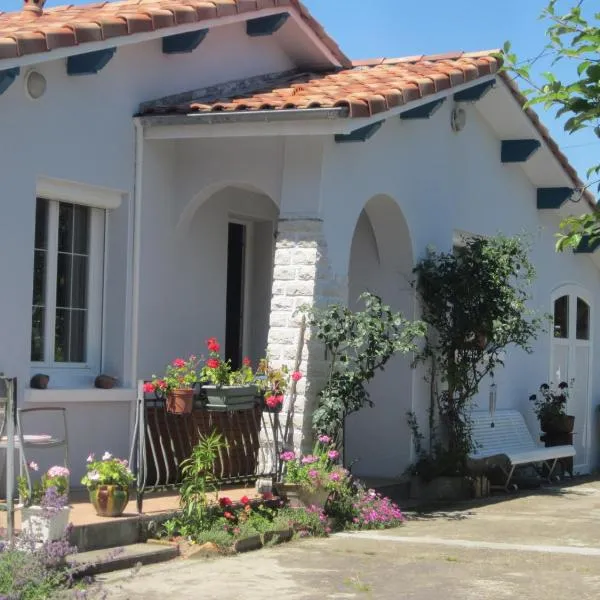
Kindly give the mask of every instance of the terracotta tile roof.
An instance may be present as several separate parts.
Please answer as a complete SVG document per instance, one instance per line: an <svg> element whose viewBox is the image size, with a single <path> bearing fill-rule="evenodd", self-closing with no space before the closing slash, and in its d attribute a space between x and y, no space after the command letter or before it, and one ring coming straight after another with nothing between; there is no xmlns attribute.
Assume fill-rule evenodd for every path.
<svg viewBox="0 0 600 600"><path fill-rule="evenodd" d="M122 0L114 2L101 2L76 6L68 5L45 9L41 15L28 10L16 12L0 12L0 60L38 53L44 53L58 48L75 46L89 42L96 42L133 34L171 28L176 26L244 13L250 13L265 9L277 8L294 10L343 66L350 66L349 60L299 0Z"/></svg>
<svg viewBox="0 0 600 600"><path fill-rule="evenodd" d="M348 107L350 118L369 117L452 87L495 73L498 68L498 60L487 53L461 53L450 57L411 57L407 59L382 59L355 62L353 68L326 73L304 73L269 85L268 89L259 90L239 97L204 103L200 101L171 106L156 106L144 112L163 113L174 113L292 109Z"/></svg>

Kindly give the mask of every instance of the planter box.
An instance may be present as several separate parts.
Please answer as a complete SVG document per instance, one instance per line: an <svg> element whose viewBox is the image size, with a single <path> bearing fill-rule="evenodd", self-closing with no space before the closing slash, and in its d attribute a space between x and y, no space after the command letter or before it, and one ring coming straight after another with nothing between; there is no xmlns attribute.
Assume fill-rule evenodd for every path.
<svg viewBox="0 0 600 600"><path fill-rule="evenodd" d="M428 482L423 481L419 476L411 477L410 498L426 502L463 500L471 497L472 491L472 485L468 480L462 477L454 477L446 476L438 477Z"/></svg>
<svg viewBox="0 0 600 600"><path fill-rule="evenodd" d="M277 495L287 500L291 508L309 508L315 506L322 509L325 505L329 496L329 492L323 489L319 489L314 491L308 490L297 484L289 484L277 483L275 487Z"/></svg>
<svg viewBox="0 0 600 600"><path fill-rule="evenodd" d="M32 506L22 508L22 530L33 537L38 541L46 542L60 540L64 535L69 523L70 507L65 507L48 518L44 514L44 510L39 506Z"/></svg>
<svg viewBox="0 0 600 600"><path fill-rule="evenodd" d="M256 404L259 393L258 389L255 385L235 386L225 386L203 385L202 389L206 395L208 408L218 408L239 410L251 408Z"/></svg>
<svg viewBox="0 0 600 600"><path fill-rule="evenodd" d="M263 544L273 543L277 544L290 541L293 536L293 529L289 528L287 529L270 531L263 533Z"/></svg>
<svg viewBox="0 0 600 600"><path fill-rule="evenodd" d="M242 553L262 548L263 544L260 534L243 539L237 540L234 544L233 548L236 553Z"/></svg>

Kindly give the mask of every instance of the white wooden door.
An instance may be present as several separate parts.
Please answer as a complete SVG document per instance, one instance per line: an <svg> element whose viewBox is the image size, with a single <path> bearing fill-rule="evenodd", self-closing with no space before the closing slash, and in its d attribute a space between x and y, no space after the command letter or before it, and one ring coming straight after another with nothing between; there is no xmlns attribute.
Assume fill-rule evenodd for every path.
<svg viewBox="0 0 600 600"><path fill-rule="evenodd" d="M590 372L592 346L591 341L591 324L592 312L589 297L584 291L573 286L560 288L553 296L553 309L554 315L551 357L551 369L550 378L554 387L563 382L568 383L570 396L566 412L575 416L574 443L576 454L573 465L578 472L589 472L590 460Z"/></svg>

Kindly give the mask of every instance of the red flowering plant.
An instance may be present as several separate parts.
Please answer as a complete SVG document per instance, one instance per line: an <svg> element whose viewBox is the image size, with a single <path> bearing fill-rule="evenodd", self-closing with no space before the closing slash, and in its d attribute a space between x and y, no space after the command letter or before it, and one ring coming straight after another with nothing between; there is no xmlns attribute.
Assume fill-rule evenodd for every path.
<svg viewBox="0 0 600 600"><path fill-rule="evenodd" d="M291 380L297 382L303 377L299 371L295 371L290 374L288 367L284 365L278 368L272 367L267 359L260 359L256 374L256 382L263 395L266 408L274 410L282 408L285 395Z"/></svg>
<svg viewBox="0 0 600 600"><path fill-rule="evenodd" d="M224 531L237 538L264 533L273 529L273 521L277 513L276 509L266 504L265 499L252 501L247 496L243 496L240 500L240 504L236 505L227 497L220 497L219 502L220 506L223 511L222 516L217 520L216 527L222 527Z"/></svg>
<svg viewBox="0 0 600 600"><path fill-rule="evenodd" d="M217 339L213 337L206 341L209 354L201 370L200 378L203 383L209 383L216 386L224 386L249 385L253 384L255 379L250 360L244 357L241 369L233 370L230 360L224 360L220 354L220 345Z"/></svg>
<svg viewBox="0 0 600 600"><path fill-rule="evenodd" d="M190 355L188 359L177 358L168 365L165 370L165 374L161 377L152 374L152 381L144 384L144 393L150 393L165 394L172 390L179 389L193 389L194 385L199 379L198 369L200 360L194 355Z"/></svg>

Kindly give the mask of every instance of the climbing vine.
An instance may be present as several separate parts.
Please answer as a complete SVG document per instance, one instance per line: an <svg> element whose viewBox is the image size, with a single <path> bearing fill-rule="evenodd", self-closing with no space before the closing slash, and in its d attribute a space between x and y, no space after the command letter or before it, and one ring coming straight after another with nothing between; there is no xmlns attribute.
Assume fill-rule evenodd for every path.
<svg viewBox="0 0 600 600"><path fill-rule="evenodd" d="M423 350L418 354L416 362L428 364L428 378L432 387L432 412L437 411L439 422L445 433L445 446L435 441L429 449L442 456L453 474L464 471L467 456L473 447L469 424L469 409L483 379L503 365L503 350L511 344L530 353L531 344L542 326L543 319L528 308L529 287L535 276L535 270L528 257L528 247L522 237L498 236L490 238L472 237L451 252L437 252L430 249L414 270L417 277L415 284L422 306L422 318L429 326ZM409 419L410 428L415 428L414 414Z"/></svg>

